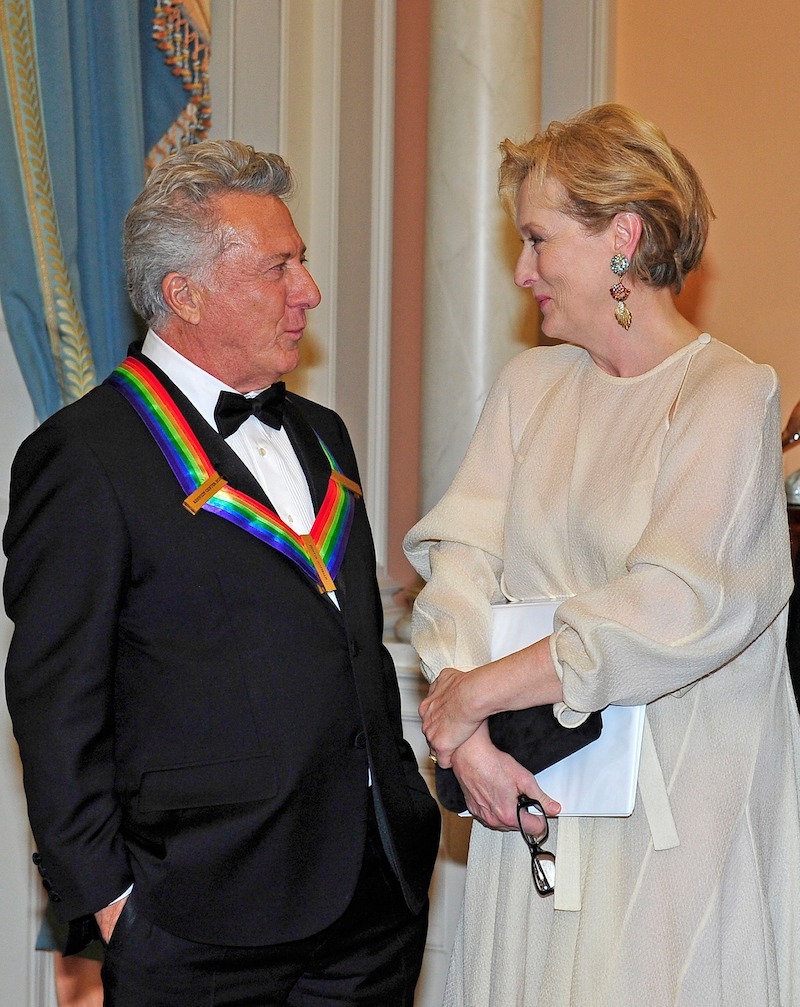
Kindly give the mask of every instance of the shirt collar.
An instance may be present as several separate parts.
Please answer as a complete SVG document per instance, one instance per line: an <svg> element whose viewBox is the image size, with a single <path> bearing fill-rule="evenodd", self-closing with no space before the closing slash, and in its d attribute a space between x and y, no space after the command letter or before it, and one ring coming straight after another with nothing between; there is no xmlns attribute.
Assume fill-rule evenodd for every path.
<svg viewBox="0 0 800 1007"><path fill-rule="evenodd" d="M189 400L205 420L216 430L214 412L220 392L224 390L233 392L237 391L201 368L185 357L159 337L155 330L149 329L142 347L142 353L162 370Z"/></svg>

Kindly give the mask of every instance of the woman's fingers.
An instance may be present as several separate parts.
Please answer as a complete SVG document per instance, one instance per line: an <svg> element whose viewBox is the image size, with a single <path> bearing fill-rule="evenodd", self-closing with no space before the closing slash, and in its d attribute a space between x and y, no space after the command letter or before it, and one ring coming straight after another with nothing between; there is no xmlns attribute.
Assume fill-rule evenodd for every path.
<svg viewBox="0 0 800 1007"><path fill-rule="evenodd" d="M486 726L482 726L471 739L457 750L453 758L453 766L460 783L471 814L489 828L500 830L517 830L517 799L521 792L541 802L545 815L554 816L560 811L560 805L541 790L533 775L506 753L500 751L491 743ZM523 813L526 829L532 835L540 835L545 829L540 817Z"/></svg>
<svg viewBox="0 0 800 1007"><path fill-rule="evenodd" d="M463 672L450 668L445 668L430 687L428 695L419 706L419 711L422 721L422 729L432 753L443 768L450 768L452 753L474 733L479 723L472 719L464 701L463 688L466 676Z"/></svg>

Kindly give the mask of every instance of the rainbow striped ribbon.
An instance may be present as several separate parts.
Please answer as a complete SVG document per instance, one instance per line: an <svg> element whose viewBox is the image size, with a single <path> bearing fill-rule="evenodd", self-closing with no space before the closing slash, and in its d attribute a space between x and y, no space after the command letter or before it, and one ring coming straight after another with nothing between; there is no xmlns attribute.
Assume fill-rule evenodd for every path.
<svg viewBox="0 0 800 1007"><path fill-rule="evenodd" d="M246 494L231 487L214 469L205 451L172 398L153 372L140 360L130 356L108 377L108 382L130 402L156 441L187 497L182 503L193 515L202 509L226 519L280 552L290 560L323 592L336 590L334 580L342 563L354 515L356 496L361 496L360 486L343 474L327 447L317 435L320 444L331 466L331 474L324 499L309 534L299 536L271 510Z"/></svg>

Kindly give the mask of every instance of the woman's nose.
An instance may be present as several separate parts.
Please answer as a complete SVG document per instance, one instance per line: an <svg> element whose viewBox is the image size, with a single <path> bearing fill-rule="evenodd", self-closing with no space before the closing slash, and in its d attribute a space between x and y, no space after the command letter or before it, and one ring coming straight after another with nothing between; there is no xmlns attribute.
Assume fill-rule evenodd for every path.
<svg viewBox="0 0 800 1007"><path fill-rule="evenodd" d="M523 288L531 286L536 273L535 263L531 252L524 247L518 258L514 272L514 280L515 284Z"/></svg>

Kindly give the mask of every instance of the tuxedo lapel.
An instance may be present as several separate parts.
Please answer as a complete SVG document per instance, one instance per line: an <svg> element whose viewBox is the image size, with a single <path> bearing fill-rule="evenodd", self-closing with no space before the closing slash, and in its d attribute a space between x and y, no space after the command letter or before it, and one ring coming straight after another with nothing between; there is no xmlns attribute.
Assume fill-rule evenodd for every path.
<svg viewBox="0 0 800 1007"><path fill-rule="evenodd" d="M303 469L311 492L315 514L318 513L327 491L331 473L331 466L320 444L319 438L301 410L289 393L286 398L284 409L284 425ZM340 570L335 580L340 607L343 611L346 600L347 592L343 569Z"/></svg>
<svg viewBox="0 0 800 1007"><path fill-rule="evenodd" d="M161 369L148 358L137 352L130 352L149 368L162 384L172 398L207 455L214 469L233 487L238 489L274 510L273 505L255 477L236 453L225 441L216 429L203 418L190 401Z"/></svg>
<svg viewBox="0 0 800 1007"><path fill-rule="evenodd" d="M320 445L318 437L300 409L288 394L284 409L284 426L302 467L310 490L315 514L318 512L327 491L331 471L331 467Z"/></svg>

